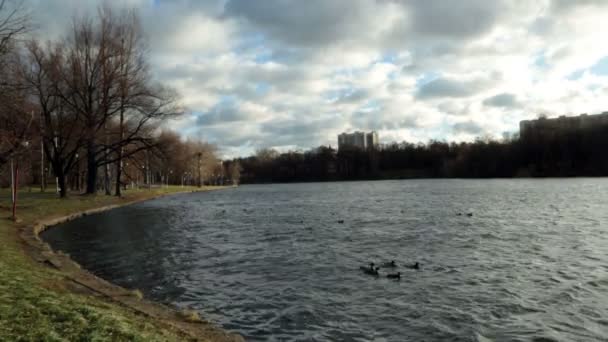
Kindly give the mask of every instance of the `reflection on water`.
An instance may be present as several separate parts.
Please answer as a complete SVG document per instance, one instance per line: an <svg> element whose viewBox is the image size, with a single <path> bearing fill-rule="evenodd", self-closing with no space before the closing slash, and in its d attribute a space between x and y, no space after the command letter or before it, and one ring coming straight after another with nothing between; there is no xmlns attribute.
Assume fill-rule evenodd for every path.
<svg viewBox="0 0 608 342"><path fill-rule="evenodd" d="M608 333L608 179L566 179L562 180L428 180L245 186L232 190L173 196L86 217L46 232L43 237L57 249L65 251L93 273L126 287L141 289L148 298L198 309L209 319L252 340L455 341L605 341ZM400 268L402 281L364 275L358 266L393 259L399 264L421 261L422 271ZM457 215L472 212L472 217Z"/></svg>

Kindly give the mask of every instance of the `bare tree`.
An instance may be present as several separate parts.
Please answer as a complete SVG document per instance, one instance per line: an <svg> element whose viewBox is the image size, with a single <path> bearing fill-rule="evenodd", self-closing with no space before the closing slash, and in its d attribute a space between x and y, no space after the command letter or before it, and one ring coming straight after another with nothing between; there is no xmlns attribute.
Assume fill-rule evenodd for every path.
<svg viewBox="0 0 608 342"><path fill-rule="evenodd" d="M13 46L14 40L28 29L29 19L22 6L23 1L0 0L0 56L10 52Z"/></svg>
<svg viewBox="0 0 608 342"><path fill-rule="evenodd" d="M21 150L32 123L31 109L27 106L23 83L16 72L16 41L19 36L26 32L29 21L20 1L0 0L0 166L6 163L10 158Z"/></svg>
<svg viewBox="0 0 608 342"><path fill-rule="evenodd" d="M79 120L77 115L71 109L66 107L59 93L66 87L61 76L64 71L62 69L65 64L65 48L60 44L50 44L44 49L35 41L30 41L27 46L27 58L23 67L23 79L27 81L32 97L36 99L41 118L41 124L40 135L44 142L44 152L52 167L57 178L61 197L67 196L66 177L78 160L78 153L85 137L85 128Z"/></svg>
<svg viewBox="0 0 608 342"><path fill-rule="evenodd" d="M239 161L238 160L234 160L230 162L229 163L227 169L228 175L233 185L237 185L239 184L242 170L242 168Z"/></svg>
<svg viewBox="0 0 608 342"><path fill-rule="evenodd" d="M67 108L77 114L86 129L84 141L87 157L87 168L86 193L96 193L97 173L98 168L114 163L118 164L117 175L117 194L120 195L121 170L120 164L127 150L132 154L152 147L151 133L159 122L167 118L181 114L182 110L177 104L177 93L153 83L146 58L147 53L137 16L133 11L123 11L117 17L109 7L101 7L96 20L87 18L74 21L71 37L65 41L66 51L66 63L62 73L62 78L66 86L57 93ZM118 126L117 130L110 127Z"/></svg>

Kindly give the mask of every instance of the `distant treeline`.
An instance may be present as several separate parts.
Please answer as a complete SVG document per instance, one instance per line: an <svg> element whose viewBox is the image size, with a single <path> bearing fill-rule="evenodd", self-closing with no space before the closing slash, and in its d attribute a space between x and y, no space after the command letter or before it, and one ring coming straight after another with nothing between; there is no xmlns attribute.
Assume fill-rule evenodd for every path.
<svg viewBox="0 0 608 342"><path fill-rule="evenodd" d="M327 181L377 179L436 178L486 178L543 177L608 176L608 127L597 127L591 130L562 132L553 134L532 134L523 138L515 137L499 141L488 139L481 139L468 143L450 143L439 141L431 141L427 144L395 143L381 146L377 149L367 151L355 149L337 151L329 147L321 147L305 152L289 152L280 154L273 150L266 149L258 151L255 156L238 159L242 167L242 183Z"/></svg>

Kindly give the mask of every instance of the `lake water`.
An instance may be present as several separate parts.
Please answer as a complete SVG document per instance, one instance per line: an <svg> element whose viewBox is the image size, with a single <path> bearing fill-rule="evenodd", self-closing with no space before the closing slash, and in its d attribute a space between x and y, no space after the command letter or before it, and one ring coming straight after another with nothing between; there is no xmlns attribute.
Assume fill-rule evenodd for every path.
<svg viewBox="0 0 608 342"><path fill-rule="evenodd" d="M205 318L255 341L608 341L608 179L555 179L551 180L432 180L357 182L243 186L236 189L171 196L75 220L42 234L55 249L62 250L95 274L122 286L141 289L147 298L199 310ZM394 259L400 266L419 261L423 268L418 271L400 267L401 281L387 279L383 268L378 278L364 274L358 267L373 261L377 263Z"/></svg>

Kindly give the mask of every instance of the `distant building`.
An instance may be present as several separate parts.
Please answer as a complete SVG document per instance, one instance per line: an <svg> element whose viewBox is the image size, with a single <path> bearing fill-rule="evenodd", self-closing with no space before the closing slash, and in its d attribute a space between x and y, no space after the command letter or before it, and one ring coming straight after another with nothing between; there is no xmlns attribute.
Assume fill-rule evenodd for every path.
<svg viewBox="0 0 608 342"><path fill-rule="evenodd" d="M548 136L561 133L565 133L580 130L584 130L603 126L608 127L608 112L602 112L604 113L592 115L582 114L578 116L561 116L557 118L540 118L536 120L525 120L520 122L520 138L525 139L534 136Z"/></svg>
<svg viewBox="0 0 608 342"><path fill-rule="evenodd" d="M366 147L369 148L375 148L378 146L379 142L378 133L374 131L371 132L366 134Z"/></svg>
<svg viewBox="0 0 608 342"><path fill-rule="evenodd" d="M379 142L378 133L374 131L367 133L358 131L353 133L343 133L338 136L338 149L351 148L358 148L363 150L375 148L377 147Z"/></svg>

